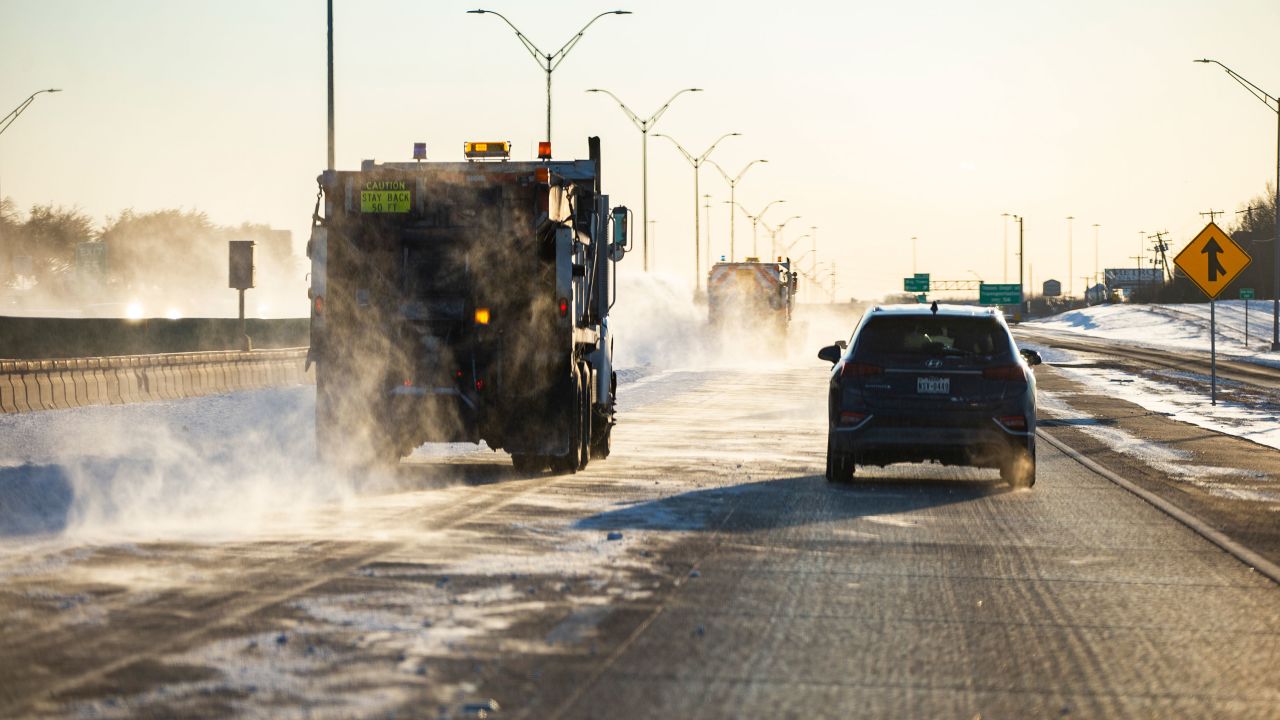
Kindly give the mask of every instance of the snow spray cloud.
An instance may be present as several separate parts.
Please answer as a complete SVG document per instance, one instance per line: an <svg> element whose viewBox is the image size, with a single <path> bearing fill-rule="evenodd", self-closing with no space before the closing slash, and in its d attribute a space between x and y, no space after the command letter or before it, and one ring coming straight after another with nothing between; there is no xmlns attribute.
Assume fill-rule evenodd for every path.
<svg viewBox="0 0 1280 720"><path fill-rule="evenodd" d="M38 482L0 482L0 494L25 493L27 497L0 497L0 505L25 507L30 514L43 517L0 518L0 531L10 528L7 534L24 534L18 524L88 540L235 536L270 531L273 526L315 506L343 501L353 493L351 484L314 466L311 387L298 387L214 396L193 400L76 409L0 417L6 436L19 441L0 449L0 478L36 478Z"/></svg>
<svg viewBox="0 0 1280 720"><path fill-rule="evenodd" d="M817 349L838 339L848 339L862 312L864 306L847 304L799 306L785 335L775 335L754 328L750 318L740 318L737 327L715 328L708 322L708 309L704 300L695 300L693 288L684 278L664 273L647 273L620 265L618 276L618 299L611 316L610 328L615 340L615 366L622 370L644 374L676 369L801 367L815 364Z"/></svg>

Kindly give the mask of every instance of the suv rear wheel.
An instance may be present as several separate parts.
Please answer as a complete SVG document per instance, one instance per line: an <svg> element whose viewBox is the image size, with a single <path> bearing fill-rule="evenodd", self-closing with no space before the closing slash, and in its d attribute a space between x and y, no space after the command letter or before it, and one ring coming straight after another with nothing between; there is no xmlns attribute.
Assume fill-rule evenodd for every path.
<svg viewBox="0 0 1280 720"><path fill-rule="evenodd" d="M835 448L834 437L829 430L826 458L826 478L829 482L838 483L846 483L851 481L855 470L852 456L838 452Z"/></svg>

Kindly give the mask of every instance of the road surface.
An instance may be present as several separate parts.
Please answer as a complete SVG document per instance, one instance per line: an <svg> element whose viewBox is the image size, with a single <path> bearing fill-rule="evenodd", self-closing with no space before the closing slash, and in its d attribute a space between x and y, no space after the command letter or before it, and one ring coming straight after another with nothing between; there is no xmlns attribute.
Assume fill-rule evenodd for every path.
<svg viewBox="0 0 1280 720"><path fill-rule="evenodd" d="M178 461L203 465L181 476L209 495L183 525L151 526L156 512L130 473L154 472L156 463L132 455L72 472L53 460L0 470L0 498L45 477L65 483L67 496L10 502L0 568L0 717L463 717L532 718L945 717L1276 717L1280 712L1280 594L1275 585L1137 498L1040 442L1038 484L1030 491L1010 491L993 471L907 465L860 469L853 485L832 486L821 477L826 366L818 364L658 373L625 384L613 455L576 475L518 477L504 455L486 451L415 454L389 478L334 478L299 457L268 458L275 439L254 451L273 471L227 496L197 481L232 462L217 438L191 442ZM238 408L228 397L160 404L147 412L191 417L218 401L218 424L229 426L282 404L296 420L312 401L304 387ZM32 533L13 515L55 504L54 532ZM76 500L87 483L108 484L93 509ZM332 498L297 491L329 483L348 488ZM79 426L87 433L120 409L102 408Z"/></svg>

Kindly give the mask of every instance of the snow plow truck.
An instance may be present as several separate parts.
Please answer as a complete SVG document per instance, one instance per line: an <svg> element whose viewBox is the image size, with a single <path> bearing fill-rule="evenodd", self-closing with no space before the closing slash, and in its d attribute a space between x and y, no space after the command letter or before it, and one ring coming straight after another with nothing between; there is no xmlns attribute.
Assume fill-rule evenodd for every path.
<svg viewBox="0 0 1280 720"><path fill-rule="evenodd" d="M607 317L616 297L616 264L629 249L629 210L610 207L602 191L599 140L592 137L587 160L540 161L509 161L510 143L464 143L464 162L364 162L359 171L327 171L321 174L308 255L311 261L311 343L307 364L316 363L316 443L320 459L345 467L393 464L425 443L476 442L509 452L517 471L573 472L609 454L617 387Z"/></svg>
<svg viewBox="0 0 1280 720"><path fill-rule="evenodd" d="M726 335L755 337L767 342L785 343L793 313L797 289L797 278L790 268L790 261L779 258L777 262L762 262L757 258L748 258L743 262L719 262L712 266L707 280L708 319L713 330Z"/></svg>

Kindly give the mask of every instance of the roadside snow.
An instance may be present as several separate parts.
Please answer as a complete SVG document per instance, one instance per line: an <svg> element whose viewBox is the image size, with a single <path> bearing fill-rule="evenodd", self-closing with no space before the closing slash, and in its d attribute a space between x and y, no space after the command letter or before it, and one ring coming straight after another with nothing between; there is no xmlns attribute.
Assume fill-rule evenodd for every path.
<svg viewBox="0 0 1280 720"><path fill-rule="evenodd" d="M1205 352L1210 351L1210 306L1207 302L1166 305L1119 304L1094 306L1024 323L1028 329L1064 332L1155 348ZM1269 351L1272 332L1272 303L1268 301L1247 301L1248 340L1246 346L1246 300L1223 300L1216 303L1217 349L1220 354L1235 359L1273 367L1280 367L1280 353Z"/></svg>

